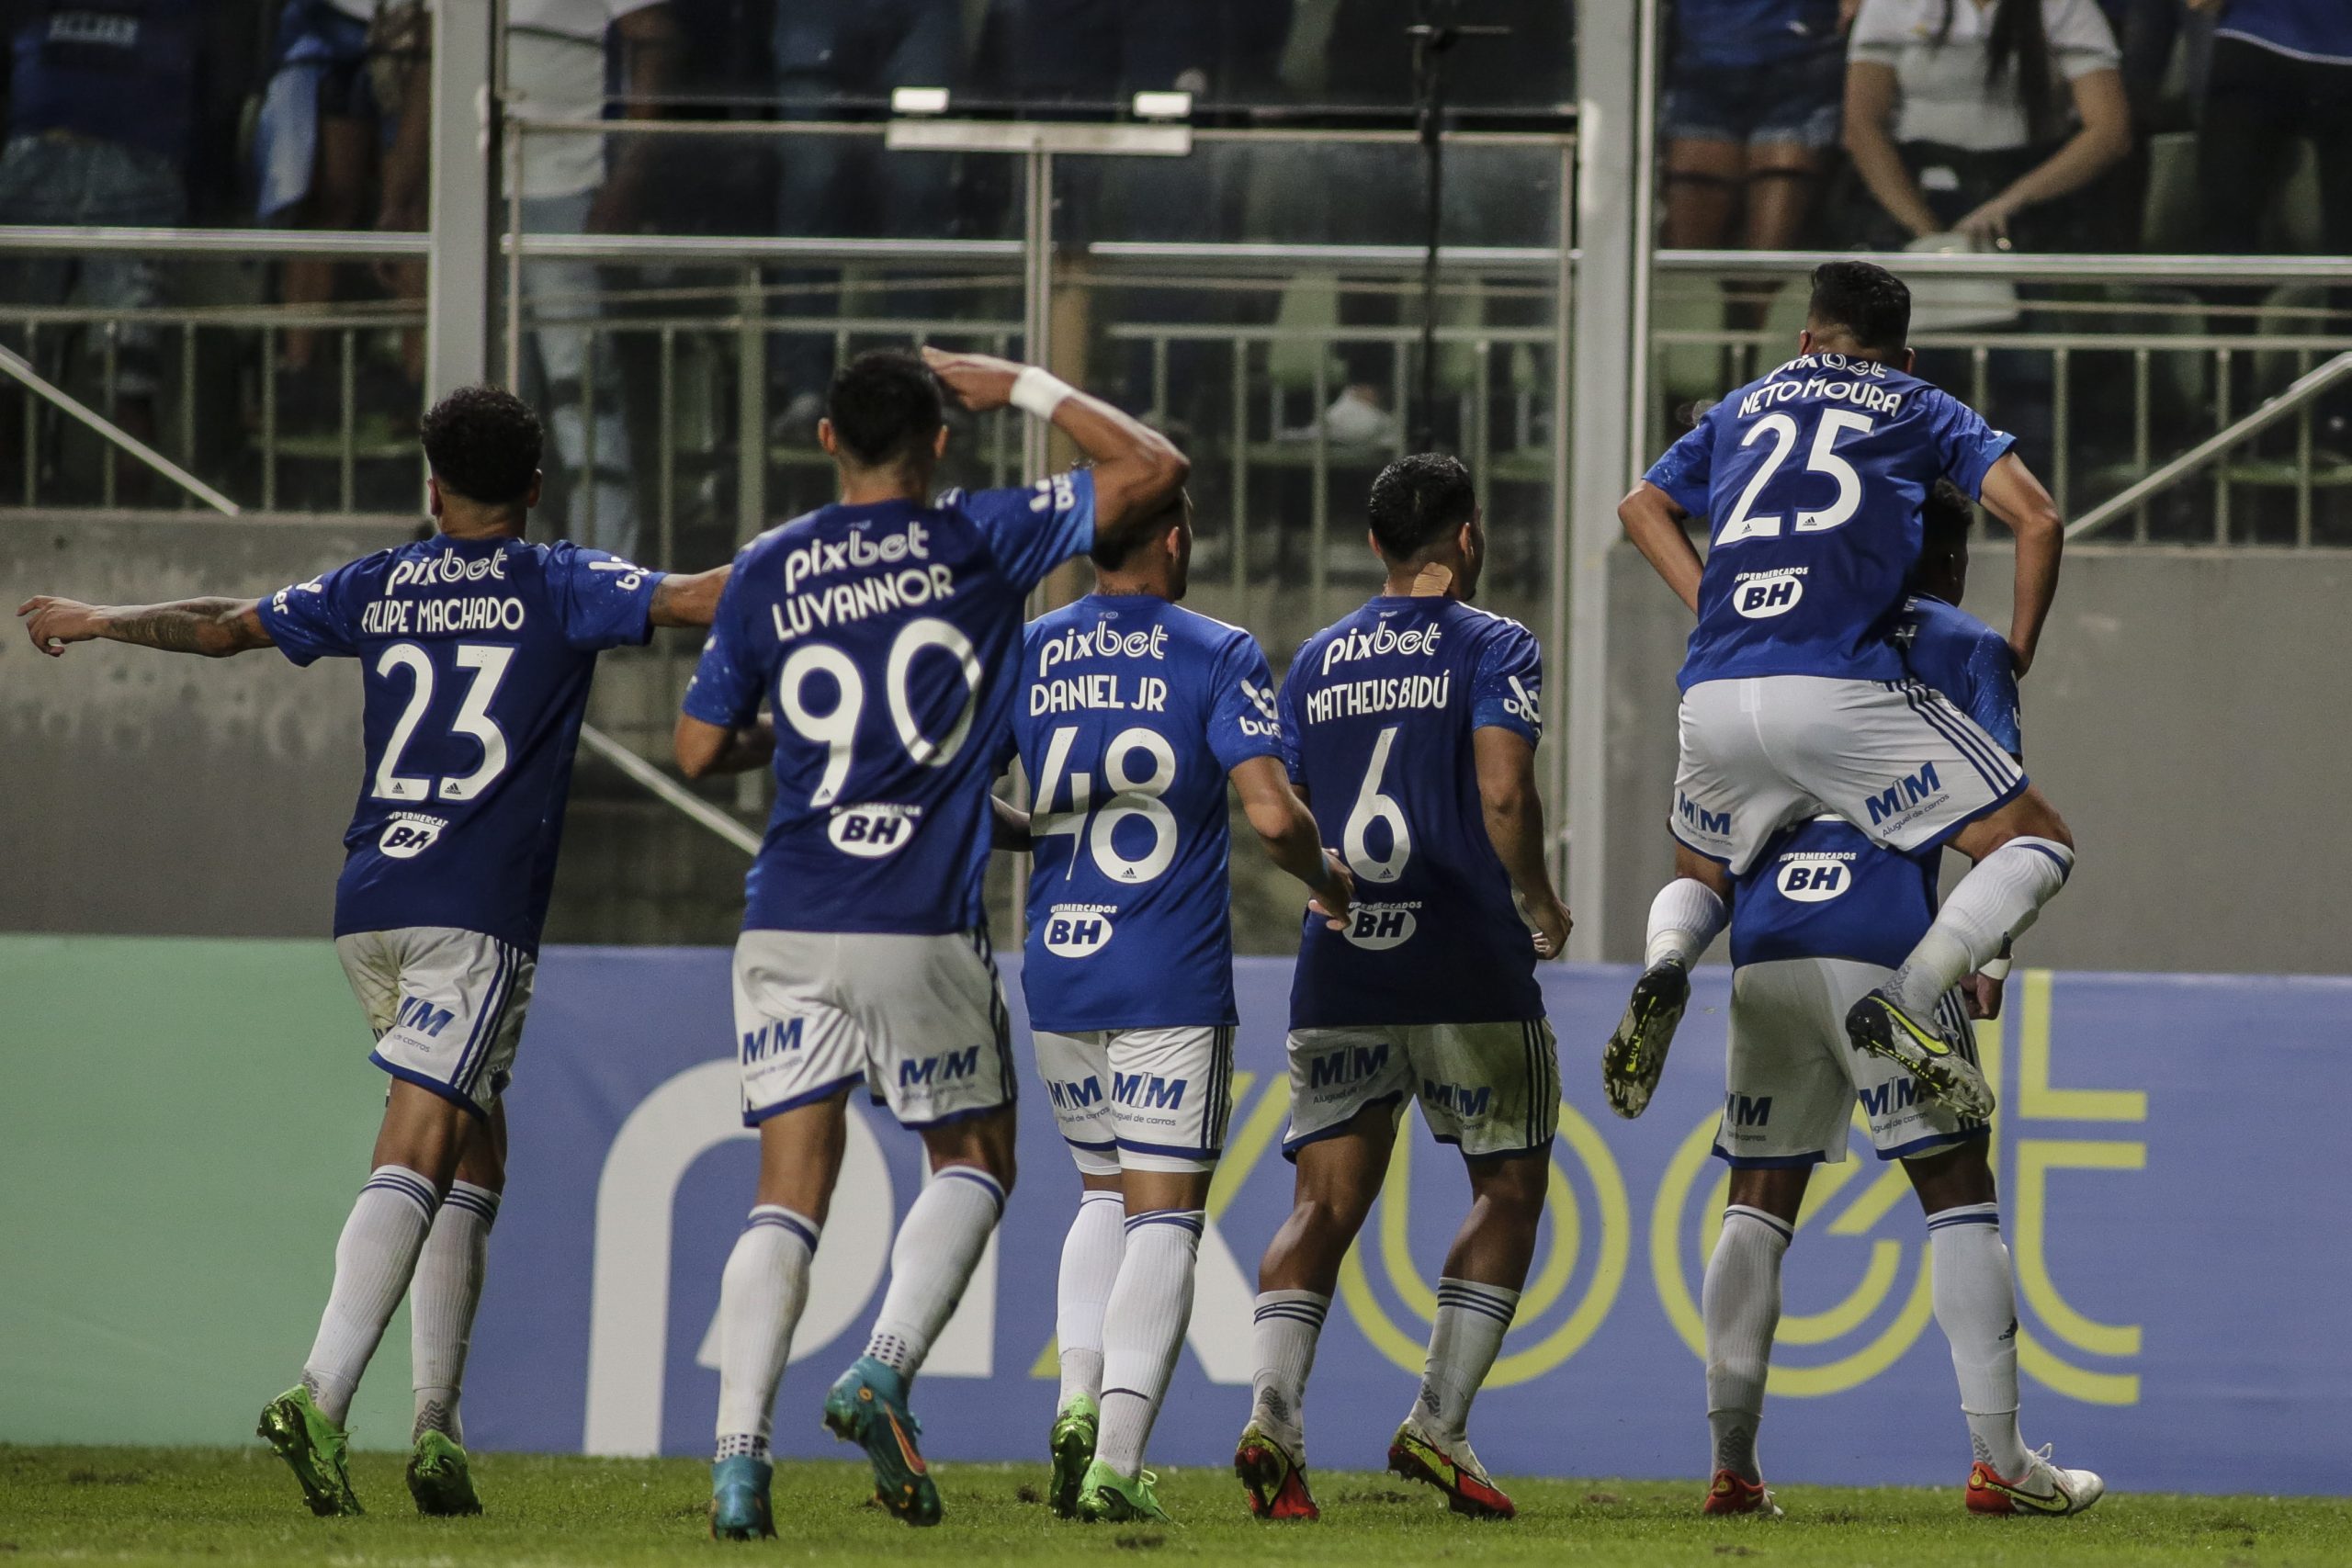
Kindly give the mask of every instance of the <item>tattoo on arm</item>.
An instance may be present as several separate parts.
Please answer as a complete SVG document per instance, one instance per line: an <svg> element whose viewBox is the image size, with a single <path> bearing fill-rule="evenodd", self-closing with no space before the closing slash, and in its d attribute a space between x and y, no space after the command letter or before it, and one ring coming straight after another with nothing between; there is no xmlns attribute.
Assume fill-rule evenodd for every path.
<svg viewBox="0 0 2352 1568"><path fill-rule="evenodd" d="M208 657L224 657L273 643L257 615L257 601L209 597L130 608L108 616L106 634L112 640L169 651L193 653Z"/></svg>

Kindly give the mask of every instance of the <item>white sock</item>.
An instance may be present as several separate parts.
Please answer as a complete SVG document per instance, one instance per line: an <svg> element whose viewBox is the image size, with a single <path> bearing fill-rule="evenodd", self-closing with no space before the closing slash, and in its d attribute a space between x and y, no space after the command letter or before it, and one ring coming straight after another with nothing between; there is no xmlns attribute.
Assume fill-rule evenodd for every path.
<svg viewBox="0 0 2352 1568"><path fill-rule="evenodd" d="M1950 1207L1929 1216L1935 1316L1951 1344L1952 1359L1975 1458L1987 1463L2005 1480L2022 1479L2028 1465L2028 1452L2017 1427L2019 1404L2014 1278L2009 1255L2001 1236L1997 1203Z"/></svg>
<svg viewBox="0 0 2352 1568"><path fill-rule="evenodd" d="M1005 1190L994 1178L975 1167L956 1165L940 1168L914 1201L892 1247L890 1282L865 1352L910 1382L921 1367L934 1337L950 1319L1002 1211Z"/></svg>
<svg viewBox="0 0 2352 1568"><path fill-rule="evenodd" d="M1470 1406L1494 1361L1515 1314L1521 1292L1465 1280L1441 1278L1435 1315L1415 1412L1422 1427L1434 1437L1455 1441L1464 1437Z"/></svg>
<svg viewBox="0 0 2352 1568"><path fill-rule="evenodd" d="M411 1285L413 1380L415 1405L412 1441L428 1429L440 1431L462 1446L463 1431L458 1402L471 1332L486 1274L488 1239L500 1206L499 1191L458 1179L444 1199L418 1258Z"/></svg>
<svg viewBox="0 0 2352 1568"><path fill-rule="evenodd" d="M1078 1394L1099 1400L1104 1382L1104 1310L1120 1273L1125 1234L1125 1215L1121 1193L1110 1190L1085 1190L1061 1251L1057 1292L1057 1341L1060 1370L1060 1404L1066 1405Z"/></svg>
<svg viewBox="0 0 2352 1568"><path fill-rule="evenodd" d="M1781 1263L1793 1229L1776 1217L1750 1206L1727 1206L1721 1234L1707 1266L1702 1289L1702 1311L1707 1344L1706 1382L1713 1442L1712 1469L1729 1471L1753 1483L1762 1480L1755 1450L1773 1340L1781 1308Z"/></svg>
<svg viewBox="0 0 2352 1568"><path fill-rule="evenodd" d="M810 1269L821 1229L811 1218L779 1205L754 1206L724 1269L718 1314L720 1388L717 1421L718 1458L766 1456L776 1390L788 1359L792 1337L807 1299Z"/></svg>
<svg viewBox="0 0 2352 1568"><path fill-rule="evenodd" d="M1687 968L1693 964L1726 923L1726 909L1724 900L1714 891L1695 879L1685 877L1670 882L1655 898L1649 912L1645 967L1673 957Z"/></svg>
<svg viewBox="0 0 2352 1568"><path fill-rule="evenodd" d="M1254 1361L1252 1419L1286 1440L1304 1461L1304 1392L1313 1364L1317 1345L1331 1297L1309 1291L1285 1290L1263 1292L1257 1296L1253 1322Z"/></svg>
<svg viewBox="0 0 2352 1568"><path fill-rule="evenodd" d="M2064 886L2075 861L2072 850L2051 840L2019 836L1998 848L1970 870L1945 902L1929 929L1886 987L1899 1006L1924 1019L1946 991L1998 954L2002 945L2030 928L2041 908Z"/></svg>
<svg viewBox="0 0 2352 1568"><path fill-rule="evenodd" d="M1196 1253L1205 1219L1204 1212L1163 1210L1136 1215L1125 1221L1125 1248L1107 1312L1101 1422L1095 1458L1131 1480L1141 1471L1147 1441L1181 1352L1193 1303Z"/></svg>
<svg viewBox="0 0 2352 1568"><path fill-rule="evenodd" d="M397 1306L407 1292L439 1200L433 1181L413 1169L391 1165L377 1168L364 1185L338 1241L334 1279L314 1344L303 1367L303 1381L319 1410L339 1427L345 1425L357 1383Z"/></svg>

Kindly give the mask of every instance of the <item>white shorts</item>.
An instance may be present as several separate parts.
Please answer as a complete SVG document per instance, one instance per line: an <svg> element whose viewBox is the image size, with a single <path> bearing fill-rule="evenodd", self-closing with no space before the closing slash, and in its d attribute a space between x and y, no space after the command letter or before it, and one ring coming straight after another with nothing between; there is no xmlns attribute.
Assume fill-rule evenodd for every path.
<svg viewBox="0 0 2352 1568"><path fill-rule="evenodd" d="M1859 1101L1881 1159L1917 1156L1984 1134L1986 1123L1964 1120L1939 1105L1917 1097L1917 1080L1898 1065L1853 1047L1843 1026L1847 1010L1871 988L1884 984L1892 971L1873 964L1830 957L1769 961L1742 966L1734 973L1724 1108L1713 1151L1736 1168L1770 1168L1843 1161L1849 1120ZM1938 1013L1973 1060L1973 1032L1957 993L1947 993Z"/></svg>
<svg viewBox="0 0 2352 1568"><path fill-rule="evenodd" d="M1418 1098L1431 1133L1439 1142L1457 1145L1465 1156L1485 1156L1547 1148L1556 1132L1560 1100L1555 1041L1546 1020L1460 1024L1295 1028L1288 1036L1293 1114L1283 1149L1292 1158L1306 1145L1338 1134L1363 1110L1385 1102L1390 1106L1392 1130L1408 1102Z"/></svg>
<svg viewBox="0 0 2352 1568"><path fill-rule="evenodd" d="M386 1071L486 1117L509 1082L536 973L536 956L483 933L454 928L413 927L350 934L335 938L336 952L377 1042L370 1059Z"/></svg>
<svg viewBox="0 0 2352 1568"><path fill-rule="evenodd" d="M1222 1151L1230 1117L1234 1030L1224 1025L1063 1032L1032 1032L1036 1057L1059 1129L1081 1173L1108 1176L1127 1169L1199 1173L1213 1168Z"/></svg>
<svg viewBox="0 0 2352 1568"><path fill-rule="evenodd" d="M746 1126L865 1082L902 1125L917 1128L1013 1104L1017 1091L1011 1058L1009 1019L986 931L955 934L829 933L751 930L739 935L733 964L734 1007Z"/></svg>
<svg viewBox="0 0 2352 1568"><path fill-rule="evenodd" d="M1679 712L1679 757L1670 829L1681 843L1744 874L1769 841L1785 826L1828 812L1841 818L1881 845L1906 852L1938 843L2023 791L2027 775L1984 729L1938 693L1916 682L1890 682L1802 676L1770 676L1703 682L1684 694Z"/></svg>

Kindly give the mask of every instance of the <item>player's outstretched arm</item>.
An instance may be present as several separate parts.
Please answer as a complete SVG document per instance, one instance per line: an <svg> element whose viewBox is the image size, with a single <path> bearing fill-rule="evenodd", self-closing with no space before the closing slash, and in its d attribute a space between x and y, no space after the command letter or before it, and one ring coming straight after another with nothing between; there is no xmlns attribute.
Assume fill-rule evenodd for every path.
<svg viewBox="0 0 2352 1568"><path fill-rule="evenodd" d="M988 355L950 354L928 347L922 351L926 363L966 408L978 412L1019 403L1035 412L1049 410L1050 422L1069 435L1092 465L1097 539L1107 543L1120 538L1122 527L1148 525L1163 513L1189 476L1189 460L1164 435L1100 399L1068 386L1043 370Z"/></svg>
<svg viewBox="0 0 2352 1568"><path fill-rule="evenodd" d="M1318 827L1310 810L1292 786L1279 761L1262 755L1243 761L1229 774L1241 798L1246 815L1275 864L1306 885L1331 931L1346 930L1352 898L1352 876L1340 857L1322 844Z"/></svg>
<svg viewBox="0 0 2352 1568"><path fill-rule="evenodd" d="M1538 954L1554 958L1563 953L1573 919L1553 887L1545 850L1544 811L1534 775L1535 748L1521 733L1497 726L1484 726L1473 731L1474 760L1487 832L1534 929Z"/></svg>
<svg viewBox="0 0 2352 1568"><path fill-rule="evenodd" d="M1980 492L1981 502L2012 530L2016 539L2016 572L2010 644L2018 676L2027 672L2052 602L2059 575L2064 532L2063 521L2050 494L2013 450L2002 456L1984 475Z"/></svg>
<svg viewBox="0 0 2352 1568"><path fill-rule="evenodd" d="M1645 479L1638 483L1621 502L1617 512L1627 536L1687 607L1696 614L1702 563L1682 525L1689 513L1664 490Z"/></svg>
<svg viewBox="0 0 2352 1568"><path fill-rule="evenodd" d="M768 765L774 756L775 739L772 719L762 718L747 725L733 727L717 725L683 714L673 732L673 751L682 772L690 779L750 771Z"/></svg>
<svg viewBox="0 0 2352 1568"><path fill-rule="evenodd" d="M707 628L712 625L721 593L731 572L731 563L702 572L690 574L672 573L664 576L656 586L648 610L650 624L661 627Z"/></svg>
<svg viewBox="0 0 2352 1568"><path fill-rule="evenodd" d="M100 606L44 595L29 599L17 608L35 647L51 657L62 657L67 644L101 638L158 649L219 658L275 644L259 615L259 600L208 597L141 606Z"/></svg>

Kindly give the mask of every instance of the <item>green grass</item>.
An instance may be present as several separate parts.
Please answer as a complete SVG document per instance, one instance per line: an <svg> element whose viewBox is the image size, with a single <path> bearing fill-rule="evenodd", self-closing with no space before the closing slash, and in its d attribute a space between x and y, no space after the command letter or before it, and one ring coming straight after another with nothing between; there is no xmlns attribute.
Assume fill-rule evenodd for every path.
<svg viewBox="0 0 2352 1568"><path fill-rule="evenodd" d="M1249 1520L1230 1476L1202 1469L1163 1477L1162 1496L1182 1522L1173 1528L1087 1527L1057 1521L1039 1500L1043 1466L943 1465L945 1525L912 1531L865 1503L864 1467L845 1462L795 1463L779 1471L775 1493L779 1541L719 1547L706 1537L707 1467L699 1462L492 1455L476 1460L476 1479L490 1512L472 1520L422 1520L411 1511L397 1455L360 1454L354 1483L371 1512L360 1519L314 1520L275 1460L257 1446L244 1450L0 1447L0 1566L40 1562L386 1564L463 1568L476 1564L711 1562L722 1555L757 1562L1097 1564L1131 1553L1170 1563L1365 1564L1563 1565L1769 1563L1927 1568L1939 1564L2198 1564L2226 1568L2352 1563L2352 1500L2115 1495L2076 1520L1974 1519L1962 1513L1957 1490L1788 1487L1785 1520L1704 1520L1696 1512L1699 1483L1512 1482L1522 1517L1509 1525L1455 1520L1430 1494L1383 1476L1329 1472L1315 1478L1326 1517L1318 1526L1264 1527Z"/></svg>

